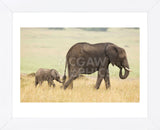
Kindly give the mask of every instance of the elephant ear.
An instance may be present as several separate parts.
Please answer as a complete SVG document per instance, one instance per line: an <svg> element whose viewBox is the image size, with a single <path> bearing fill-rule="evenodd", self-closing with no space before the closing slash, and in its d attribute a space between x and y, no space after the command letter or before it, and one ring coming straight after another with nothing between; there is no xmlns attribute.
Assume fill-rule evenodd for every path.
<svg viewBox="0 0 160 130"><path fill-rule="evenodd" d="M55 78L56 78L57 75L56 74L53 68L52 70L51 68L50 72L52 77Z"/></svg>
<svg viewBox="0 0 160 130"><path fill-rule="evenodd" d="M57 78L59 78L59 75L57 71L55 71L56 77Z"/></svg>
<svg viewBox="0 0 160 130"><path fill-rule="evenodd" d="M126 53L124 49L119 47L117 47L118 55L119 58L121 59L125 57Z"/></svg>
<svg viewBox="0 0 160 130"><path fill-rule="evenodd" d="M115 65L116 62L118 57L118 52L117 47L114 46L116 45L109 45L107 46L105 52L106 50L106 55L109 59L112 65Z"/></svg>
<svg viewBox="0 0 160 130"><path fill-rule="evenodd" d="M52 69L51 71L52 77L53 75L56 80L59 76L58 72L56 70Z"/></svg>

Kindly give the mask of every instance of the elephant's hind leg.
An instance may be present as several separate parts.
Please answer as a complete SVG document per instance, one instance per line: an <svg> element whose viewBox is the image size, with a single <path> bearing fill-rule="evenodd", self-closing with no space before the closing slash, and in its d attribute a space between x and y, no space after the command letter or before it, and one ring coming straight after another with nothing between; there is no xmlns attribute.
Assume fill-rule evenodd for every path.
<svg viewBox="0 0 160 130"><path fill-rule="evenodd" d="M104 69L103 68L98 71L98 75L95 87L97 89L99 89L101 83L105 75Z"/></svg>
<svg viewBox="0 0 160 130"><path fill-rule="evenodd" d="M65 89L73 82L74 78L72 77L70 77L66 83L64 85L64 89Z"/></svg>
<svg viewBox="0 0 160 130"><path fill-rule="evenodd" d="M64 89L66 89L69 85L72 90L73 86L73 80L74 80L78 77L79 73L79 71L75 71L74 73L70 72L69 73L69 77L68 81L64 84Z"/></svg>
<svg viewBox="0 0 160 130"><path fill-rule="evenodd" d="M105 82L106 89L110 88L110 81L109 74L109 70L107 70L104 78Z"/></svg>
<svg viewBox="0 0 160 130"><path fill-rule="evenodd" d="M53 80L52 83L53 87L55 87L55 84Z"/></svg>
<svg viewBox="0 0 160 130"><path fill-rule="evenodd" d="M70 89L73 89L73 81L72 81L69 86Z"/></svg>
<svg viewBox="0 0 160 130"><path fill-rule="evenodd" d="M36 88L38 84L38 80L36 76L35 78L35 86Z"/></svg>
<svg viewBox="0 0 160 130"><path fill-rule="evenodd" d="M73 89L73 81L75 78L70 82L70 83L68 87L72 89ZM72 73L69 73L68 75L69 79L72 75Z"/></svg>

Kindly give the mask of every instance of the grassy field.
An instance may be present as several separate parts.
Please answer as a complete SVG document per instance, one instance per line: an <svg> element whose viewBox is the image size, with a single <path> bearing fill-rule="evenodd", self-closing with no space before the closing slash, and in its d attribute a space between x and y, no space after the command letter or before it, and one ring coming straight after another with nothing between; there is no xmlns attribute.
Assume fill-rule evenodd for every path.
<svg viewBox="0 0 160 130"><path fill-rule="evenodd" d="M64 90L61 88L61 84L55 81L56 86L55 88L51 87L49 87L47 82L43 82L43 86L39 86L35 88L34 83L34 77L30 76L22 76L21 79L21 102L138 102L139 100L139 80L137 79L130 79L126 81L124 80L118 79L114 79L116 78L111 79L112 86L114 86L110 88L112 89L106 90L105 86L104 81L102 83L99 90L94 89L94 86L96 82L96 78L89 78L85 77L77 79L74 82L74 87L73 89L67 88L69 89Z"/></svg>
<svg viewBox="0 0 160 130"><path fill-rule="evenodd" d="M102 32L98 31L86 31L81 29L75 28L68 28L64 30L58 30L43 28L21 28L21 76L21 94L21 102L138 102L139 100L139 29L119 28L110 28L106 31ZM123 80L119 79L119 70L117 67L110 65L109 67L110 71L111 85L111 89L107 90L105 89L104 80L102 83L99 90L95 90L94 87L96 80L96 73L89 75L84 75L88 77L78 79L74 81L74 87L71 91L71 89L64 90L60 88L60 84L56 82L56 88L50 88L45 81L43 85L36 88L34 86L34 77L25 75L31 73L35 72L39 68L55 68L62 76L64 71L65 57L67 52L72 45L78 42L85 42L83 41L91 43L108 42L112 42L125 49L127 53L129 64L132 71L127 79Z"/></svg>

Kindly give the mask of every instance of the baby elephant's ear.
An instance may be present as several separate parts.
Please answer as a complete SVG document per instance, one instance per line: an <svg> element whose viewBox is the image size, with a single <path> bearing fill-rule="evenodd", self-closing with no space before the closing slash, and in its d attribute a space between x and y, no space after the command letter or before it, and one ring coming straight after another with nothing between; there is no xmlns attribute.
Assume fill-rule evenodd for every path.
<svg viewBox="0 0 160 130"><path fill-rule="evenodd" d="M60 77L57 71L53 69L51 71L51 76L53 76L56 80L59 76Z"/></svg>
<svg viewBox="0 0 160 130"><path fill-rule="evenodd" d="M51 69L50 72L51 76L55 78L57 77L57 76L54 69Z"/></svg>
<svg viewBox="0 0 160 130"><path fill-rule="evenodd" d="M56 70L56 77L59 78L60 78L60 76L58 72Z"/></svg>

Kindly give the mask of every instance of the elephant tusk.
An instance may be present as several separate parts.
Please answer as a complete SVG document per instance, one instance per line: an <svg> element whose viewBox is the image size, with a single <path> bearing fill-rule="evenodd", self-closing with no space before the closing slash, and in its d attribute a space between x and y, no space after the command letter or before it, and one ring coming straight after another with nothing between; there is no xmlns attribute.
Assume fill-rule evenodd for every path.
<svg viewBox="0 0 160 130"><path fill-rule="evenodd" d="M132 72L131 69L130 69L126 67L124 68L130 72Z"/></svg>

